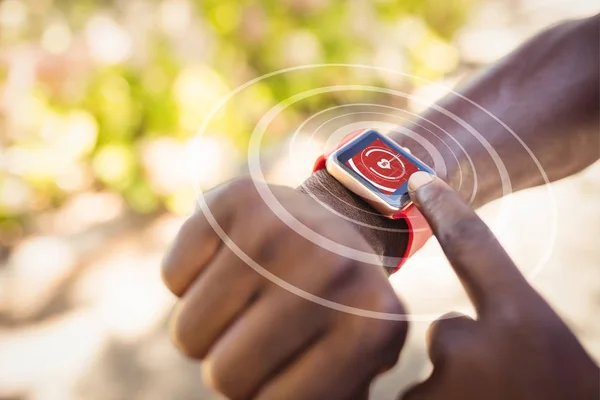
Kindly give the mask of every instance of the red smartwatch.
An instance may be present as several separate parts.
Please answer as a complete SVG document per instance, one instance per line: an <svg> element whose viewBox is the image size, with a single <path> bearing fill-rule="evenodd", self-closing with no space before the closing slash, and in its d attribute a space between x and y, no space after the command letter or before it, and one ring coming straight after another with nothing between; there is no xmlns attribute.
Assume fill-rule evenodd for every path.
<svg viewBox="0 0 600 400"><path fill-rule="evenodd" d="M393 219L404 219L408 227L408 240L407 247L395 271L397 271L409 257L422 247L432 234L431 230L425 219L411 201L408 192L408 180L411 175L419 170L434 174L432 169L414 156L407 150L386 136L374 130L362 129L353 132L347 136L331 151L319 157L314 165L313 172L326 168L328 173L348 189L362 198L385 217Z"/></svg>

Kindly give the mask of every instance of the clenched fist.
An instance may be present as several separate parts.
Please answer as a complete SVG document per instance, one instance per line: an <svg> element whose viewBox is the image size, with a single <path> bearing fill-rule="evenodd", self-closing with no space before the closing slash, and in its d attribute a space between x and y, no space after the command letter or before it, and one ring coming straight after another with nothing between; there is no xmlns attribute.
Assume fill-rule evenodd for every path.
<svg viewBox="0 0 600 400"><path fill-rule="evenodd" d="M238 179L204 194L209 214L198 211L185 222L164 262L163 277L170 290L180 297L172 321L172 337L177 347L187 356L204 360L203 376L209 386L231 399L308 399L354 399L368 396L369 385L375 376L395 364L405 339L408 324L393 318L405 312L380 265L357 261L326 249L321 243L332 243L367 254L373 251L350 223L328 211L309 196L289 188L256 183L271 192L284 209L299 222L298 226L314 238L314 242L299 234L281 219L278 210L265 203L251 179ZM248 256L249 265L234 253ZM218 224L219 237L210 222ZM376 318L378 312L391 318Z"/></svg>

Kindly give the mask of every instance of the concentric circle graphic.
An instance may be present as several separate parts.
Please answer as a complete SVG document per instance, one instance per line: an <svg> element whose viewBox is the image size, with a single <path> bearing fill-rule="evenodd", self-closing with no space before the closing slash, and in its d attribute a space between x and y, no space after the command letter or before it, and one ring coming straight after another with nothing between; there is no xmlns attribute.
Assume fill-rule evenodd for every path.
<svg viewBox="0 0 600 400"><path fill-rule="evenodd" d="M303 128L315 118L324 113L332 110L354 106L373 106L373 104L363 103L354 103L334 106L320 111L312 115L300 124L293 134L288 150L288 156L292 165L299 165L299 161L295 159L295 152L293 151L294 139L303 129ZM389 117L390 116L403 122L415 122L394 114L389 114L370 111L359 111L337 115L321 124L311 133L311 137L317 135L320 130L330 123L338 119L361 114L368 115L379 115ZM433 146L430 142L423 139L419 136L412 135L414 139L428 151L430 155L434 155L432 158L436 160L441 159L441 155L438 149ZM361 126L349 126L347 130L344 130L343 134L350 132L363 127L372 127L383 123L376 121L362 121ZM466 158L473 172L475 168L473 161L468 153L464 148L454 137L450 136L450 138L461 151ZM383 130L388 130L405 131L406 136L411 136L412 131L409 131L396 124L386 123L383 126ZM377 107L407 114L412 117L416 117L419 115L409 111L387 105L382 105L376 104ZM309 193L314 199L331 212L345 219L349 218L345 215L341 214L315 196ZM390 230L389 228L372 226L360 221L353 220L352 222L358 225L370 228L382 230ZM429 129L418 123L415 124L439 139L439 136ZM462 170L459 170L457 191L462 187ZM331 143L337 143L343 137L334 132L330 136L330 138L338 139ZM420 118L443 131L440 126L426 118ZM459 164L457 156L452 151L451 155L458 165ZM344 202L347 207L355 208L355 205ZM469 201L472 202L475 196L475 190L474 190ZM325 147L334 147L332 144Z"/></svg>
<svg viewBox="0 0 600 400"><path fill-rule="evenodd" d="M324 249L348 258L368 264L381 265L379 256L345 246L321 235L299 221L281 204L267 186L255 183L266 181L260 162L260 151L263 136L274 119L287 108L299 101L325 93L345 91L371 91L404 98L430 107L450 118L473 136L487 151L498 171L504 196L513 193L507 170L501 158L488 141L474 128L458 116L435 104L430 104L409 93L375 86L347 84L314 88L295 94L272 107L257 122L249 139L248 154L248 168L260 196L278 218L297 233ZM548 261L556 237L557 223L556 201L550 188L547 175L533 153L511 128L482 106L440 84L402 72L380 67L356 64L312 64L278 70L250 80L232 91L217 103L202 122L193 145L198 146L200 137L205 134L210 121L239 93L254 84L276 76L297 71L316 71L331 68L345 68L363 71L382 72L399 75L428 84L440 87L476 107L502 126L523 148L535 163L545 183L549 195L552 212L549 243L543 255L528 275L529 280L534 278ZM229 249L260 275L286 290L305 299L332 309L369 318L403 321L430 321L438 318L440 314L405 314L385 313L348 306L319 297L294 286L262 267L239 247L219 224L212 213L199 187L199 181L195 183L198 206L215 232ZM374 128L383 124L410 137L424 147L433 161L434 170L443 172L447 168L439 150L426 139L409 130L396 125L379 121L362 120L338 129L329 136L328 144L336 143L346 134L358 128ZM353 106L369 106L406 114L411 118L417 115L408 111L385 105L362 103L350 103L327 108L310 116L297 127L291 138L288 157L294 166L298 166L293 148L296 136L314 119L329 112ZM469 154L451 135L431 121L425 120L447 135L461 150L472 168L474 185L471 197L472 202L477 191L477 173ZM310 135L311 139L335 119L358 115L362 112L352 112L335 116L318 126ZM507 202L504 197L496 220L500 226L508 220ZM397 115L374 112L364 112L372 117L378 115L409 121ZM462 172L460 172L459 185L462 185ZM334 212L329 206L318 201L324 206ZM365 225L358 221L351 220L357 224Z"/></svg>

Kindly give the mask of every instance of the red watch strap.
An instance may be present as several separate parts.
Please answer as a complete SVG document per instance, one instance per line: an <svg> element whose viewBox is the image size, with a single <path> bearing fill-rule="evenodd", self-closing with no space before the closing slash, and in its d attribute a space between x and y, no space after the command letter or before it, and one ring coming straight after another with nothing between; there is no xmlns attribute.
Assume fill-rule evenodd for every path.
<svg viewBox="0 0 600 400"><path fill-rule="evenodd" d="M394 215L394 219L404 219L407 224L409 234L408 239L407 247L404 254L397 267L396 271L402 266L405 261L423 247L423 246L432 235L432 231L425 218L413 203L404 210Z"/></svg>
<svg viewBox="0 0 600 400"><path fill-rule="evenodd" d="M404 219L408 228L408 240L406 249L404 254L401 258L394 272L396 272L405 262L405 261L420 249L432 235L432 231L423 215L418 211L417 207L411 204L404 210L394 215L393 219ZM338 149L361 133L367 129L360 129L350 133L332 149L317 158L313 168L313 173L325 168L327 159L331 153Z"/></svg>

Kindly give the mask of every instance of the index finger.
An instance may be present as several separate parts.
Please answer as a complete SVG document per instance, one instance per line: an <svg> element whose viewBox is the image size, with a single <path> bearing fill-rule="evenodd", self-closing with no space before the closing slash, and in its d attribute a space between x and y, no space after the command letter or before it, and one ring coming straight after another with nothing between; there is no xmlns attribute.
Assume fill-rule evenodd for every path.
<svg viewBox="0 0 600 400"><path fill-rule="evenodd" d="M518 302L532 290L513 262L487 226L465 202L442 180L425 172L417 172L409 179L409 192L412 200L427 220L452 266L479 314L483 313L491 308L498 308Z"/></svg>

